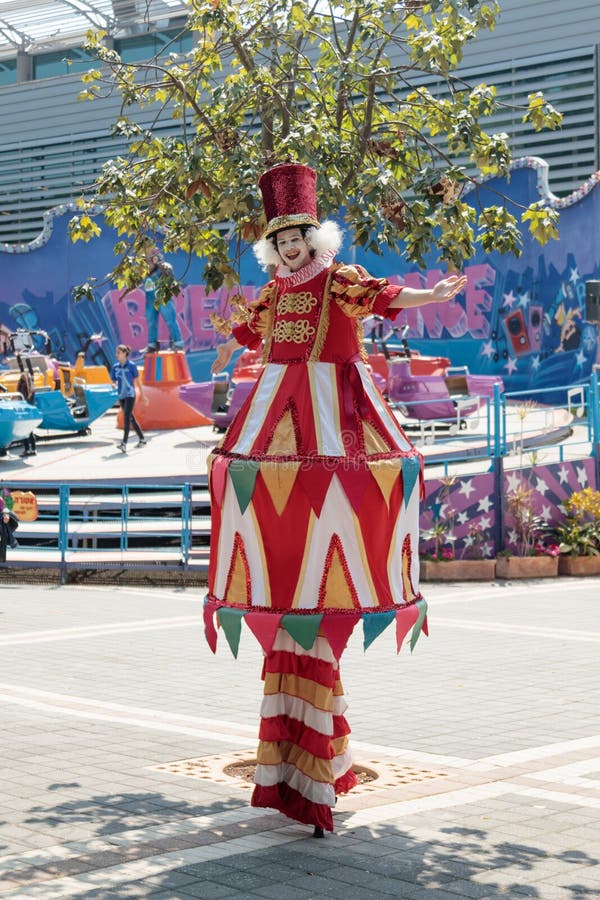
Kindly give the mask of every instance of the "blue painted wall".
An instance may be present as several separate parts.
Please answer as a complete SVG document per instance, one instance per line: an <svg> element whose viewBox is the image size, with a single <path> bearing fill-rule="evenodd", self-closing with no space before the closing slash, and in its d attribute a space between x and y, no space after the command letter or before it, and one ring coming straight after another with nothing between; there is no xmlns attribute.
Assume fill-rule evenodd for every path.
<svg viewBox="0 0 600 900"><path fill-rule="evenodd" d="M397 322L408 324L410 344L424 352L449 355L455 365L468 365L473 372L501 374L508 390L527 390L587 380L598 354L598 326L585 320L585 282L600 279L600 194L597 188L598 172L575 193L560 201L548 193L545 163L531 158L517 162L509 181L491 180L469 195L469 203L486 205L498 202L498 189L507 195L515 210L541 197L561 210L560 239L542 248L525 235L522 257L480 253L464 267L469 282L465 293L444 308L434 305L401 313ZM88 244L70 242L66 229L73 211L63 206L49 214L42 234L29 245L0 245L0 322L10 330L20 327L42 328L50 335L55 356L72 360L88 334L102 331L107 341L90 347L89 361L112 363L116 344L123 341L139 352L147 343L143 293L135 290L122 300L113 285L98 289L95 302L74 302L70 296L72 286L93 276L100 282L116 262L112 249L116 234L105 227L102 237ZM227 316L227 291L207 293L201 281L202 260L195 260L186 274L186 285L176 303L192 374L197 381L206 379L216 337L208 319L211 312ZM363 264L371 273L415 286L430 286L443 274L432 261L427 271L417 271L399 255L389 251L379 257L346 247L341 257ZM243 255L242 291L250 299L265 280L251 253ZM181 254L168 257L178 274L187 262Z"/></svg>

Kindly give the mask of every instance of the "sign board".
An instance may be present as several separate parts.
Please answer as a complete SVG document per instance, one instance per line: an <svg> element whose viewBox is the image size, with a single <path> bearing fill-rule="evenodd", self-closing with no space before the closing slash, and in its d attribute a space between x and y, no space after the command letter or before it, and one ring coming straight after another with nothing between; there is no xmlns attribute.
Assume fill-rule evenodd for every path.
<svg viewBox="0 0 600 900"><path fill-rule="evenodd" d="M24 491L16 490L11 492L13 503L12 512L17 516L20 521L35 521L38 517L38 506L36 496L30 491Z"/></svg>

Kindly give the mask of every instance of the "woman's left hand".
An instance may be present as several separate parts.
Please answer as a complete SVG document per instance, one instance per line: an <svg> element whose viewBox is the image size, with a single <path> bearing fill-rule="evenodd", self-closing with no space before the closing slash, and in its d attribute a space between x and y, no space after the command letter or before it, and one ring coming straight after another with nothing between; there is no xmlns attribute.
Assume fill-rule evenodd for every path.
<svg viewBox="0 0 600 900"><path fill-rule="evenodd" d="M438 303L447 302L458 294L463 291L467 284L467 278L463 275L453 274L442 280L437 283L432 290L432 301Z"/></svg>

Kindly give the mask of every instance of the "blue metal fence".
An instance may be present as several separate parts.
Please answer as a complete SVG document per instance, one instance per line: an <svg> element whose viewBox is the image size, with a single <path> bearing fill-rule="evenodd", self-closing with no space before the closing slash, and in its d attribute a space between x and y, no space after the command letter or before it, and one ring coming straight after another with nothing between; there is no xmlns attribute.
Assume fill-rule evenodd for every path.
<svg viewBox="0 0 600 900"><path fill-rule="evenodd" d="M11 563L23 566L58 566L64 576L69 568L108 569L118 567L154 569L159 566L184 572L189 570L206 571L210 536L210 514L206 478L195 483L130 485L110 482L74 482L66 484L36 482L34 487L40 508L38 522L21 524L18 534L22 547L11 557ZM489 470L494 473L494 501L498 513L494 528L497 548L502 544L503 477L508 458L517 455L515 468L524 467L523 454L535 455L544 443L536 444L536 430L528 434L526 425L529 414L548 415L554 406L532 402L532 395L504 394L498 390L486 404L486 433L482 439L483 455ZM600 484L599 452L600 446L600 395L598 375L595 371L588 385L581 386L574 418L583 434L568 446L572 459L589 459L591 455L595 461L596 484ZM452 457L452 462L458 464L474 460L467 443L462 454L460 448ZM466 443L459 432L444 437L444 457L454 442ZM6 480L1 485L10 489L29 489L26 483ZM566 444L558 443L555 448L558 462L564 459ZM518 433L511 431L510 419L517 408ZM559 388L569 397L573 387ZM440 459L447 473L450 460ZM566 415L564 407L557 406L558 415ZM544 392L535 392L543 398Z"/></svg>

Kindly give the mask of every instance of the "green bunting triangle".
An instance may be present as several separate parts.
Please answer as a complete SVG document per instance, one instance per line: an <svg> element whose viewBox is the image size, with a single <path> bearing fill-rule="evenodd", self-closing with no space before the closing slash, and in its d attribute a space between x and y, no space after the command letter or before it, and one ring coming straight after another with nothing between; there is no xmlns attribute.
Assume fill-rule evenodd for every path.
<svg viewBox="0 0 600 900"><path fill-rule="evenodd" d="M416 457L408 457L402 460L402 469L404 496L404 504L407 508L414 487L420 473L420 460Z"/></svg>
<svg viewBox="0 0 600 900"><path fill-rule="evenodd" d="M233 484L241 513L243 514L251 501L259 468L258 462L251 460L247 460L233 459L230 463L228 469L229 475Z"/></svg>
<svg viewBox="0 0 600 900"><path fill-rule="evenodd" d="M280 623L290 636L306 650L310 650L313 646L324 614L313 614L299 615L289 614L283 616Z"/></svg>
<svg viewBox="0 0 600 900"><path fill-rule="evenodd" d="M217 611L217 616L233 655L236 659L238 653L242 624L242 620L248 610L242 609L237 609L226 607L220 607Z"/></svg>
<svg viewBox="0 0 600 900"><path fill-rule="evenodd" d="M427 602L423 598L415 602L419 612L419 616L413 627L411 636L410 645L411 652L412 652L418 640L422 630L424 621L427 613Z"/></svg>
<svg viewBox="0 0 600 900"><path fill-rule="evenodd" d="M370 645L388 626L396 618L396 609L378 613L370 613L363 615L362 619L363 623L364 641L364 650L366 650Z"/></svg>

